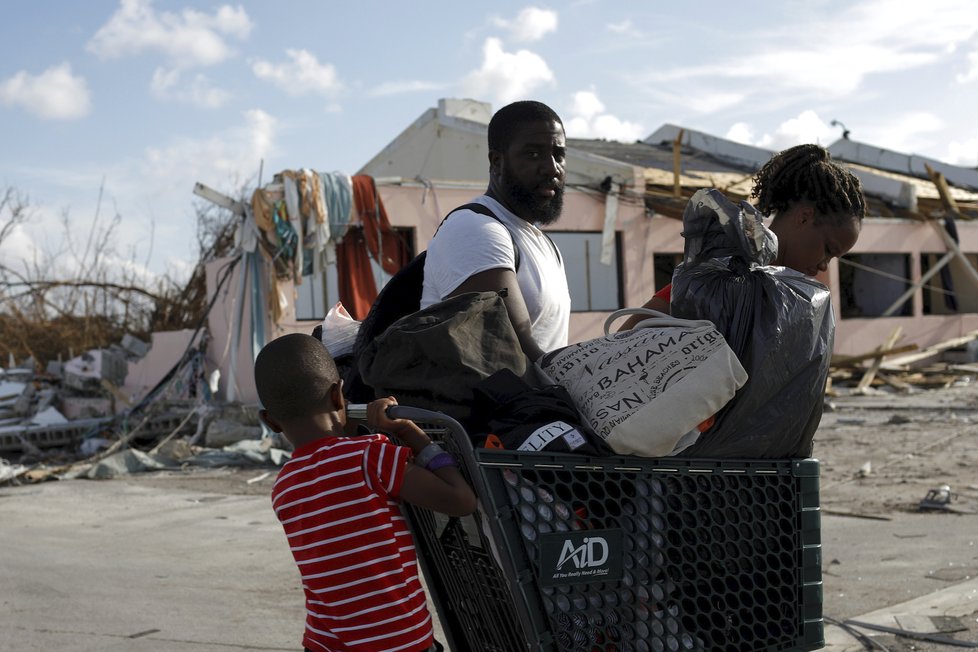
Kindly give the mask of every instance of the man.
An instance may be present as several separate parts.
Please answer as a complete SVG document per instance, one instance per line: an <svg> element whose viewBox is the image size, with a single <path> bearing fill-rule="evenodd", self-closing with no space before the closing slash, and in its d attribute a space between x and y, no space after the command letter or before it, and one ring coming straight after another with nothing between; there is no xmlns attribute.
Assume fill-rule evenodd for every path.
<svg viewBox="0 0 978 652"><path fill-rule="evenodd" d="M566 145L563 123L553 110L538 101L520 101L502 108L492 118L488 127L490 179L486 193L472 201L489 208L495 218L469 210L457 210L441 226L428 247L421 308L462 293L507 290L505 304L523 350L531 360L537 360L543 353L567 345L570 308L570 298L562 260L554 243L538 227L551 224L559 218L563 203Z"/></svg>

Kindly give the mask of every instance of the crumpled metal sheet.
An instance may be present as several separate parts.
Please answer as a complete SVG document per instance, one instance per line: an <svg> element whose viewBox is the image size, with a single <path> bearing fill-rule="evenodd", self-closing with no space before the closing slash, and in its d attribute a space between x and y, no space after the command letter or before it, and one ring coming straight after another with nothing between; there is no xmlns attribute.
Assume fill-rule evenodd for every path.
<svg viewBox="0 0 978 652"><path fill-rule="evenodd" d="M133 449L124 450L107 457L90 467L77 469L61 475L61 479L85 478L94 479L107 479L127 474L163 470L179 470L187 465L208 468L238 466L273 465L279 467L291 458L291 452L272 447L267 439L240 441L220 449L204 449L190 457L178 460L164 454L152 454Z"/></svg>

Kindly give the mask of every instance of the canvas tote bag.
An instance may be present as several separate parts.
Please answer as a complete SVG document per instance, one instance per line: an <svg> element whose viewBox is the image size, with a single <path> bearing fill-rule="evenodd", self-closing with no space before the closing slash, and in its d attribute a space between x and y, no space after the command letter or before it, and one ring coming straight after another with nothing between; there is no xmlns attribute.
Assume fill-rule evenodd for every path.
<svg viewBox="0 0 978 652"><path fill-rule="evenodd" d="M678 319L643 307L616 311L606 319L604 336L546 353L537 363L539 371L553 382L565 388L593 429L616 453L655 457L675 453L696 441L696 426L718 412L747 380L747 373L716 327L710 321ZM610 327L618 318L630 314L641 314L649 316L629 331L610 333Z"/></svg>

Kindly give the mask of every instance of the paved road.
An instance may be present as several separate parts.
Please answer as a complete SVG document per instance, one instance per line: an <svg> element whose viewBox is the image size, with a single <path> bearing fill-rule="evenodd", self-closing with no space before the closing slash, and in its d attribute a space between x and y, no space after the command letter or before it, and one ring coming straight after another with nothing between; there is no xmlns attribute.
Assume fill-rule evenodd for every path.
<svg viewBox="0 0 978 652"><path fill-rule="evenodd" d="M0 649L15 651L51 650L156 652L299 649L303 605L298 576L266 496L250 496L212 491L204 493L154 480L143 485L136 481L69 481L0 489ZM952 615L969 630L953 634L961 640L978 640L978 543L978 516L894 514L892 521L875 521L827 515L822 518L825 568L825 613L830 616L868 620L892 626L914 622L909 616ZM865 649L840 630L827 628L828 648L836 651ZM934 646L902 647L883 635L891 650L948 649Z"/></svg>

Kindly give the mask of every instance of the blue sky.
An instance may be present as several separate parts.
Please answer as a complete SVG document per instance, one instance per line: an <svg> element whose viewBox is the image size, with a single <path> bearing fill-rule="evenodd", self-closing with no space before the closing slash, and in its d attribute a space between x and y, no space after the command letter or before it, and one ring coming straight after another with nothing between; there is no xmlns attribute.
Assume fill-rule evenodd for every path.
<svg viewBox="0 0 978 652"><path fill-rule="evenodd" d="M440 97L472 97L499 106L514 99L535 98L550 104L563 117L569 136L636 140L669 122L773 149L804 142L832 143L842 132L830 122L840 119L857 140L972 167L978 163L978 4L972 0L893 1L671 2L600 0L555 3L359 2L228 2L126 0L46 1L7 0L0 29L0 190L11 187L30 198L32 218L0 243L0 261L12 265L25 258L56 269L72 270L73 256L65 248L63 219L78 242L91 230L102 188L101 224L115 214L121 218L113 238L116 263L145 274L183 274L195 258L193 182L200 181L229 193L256 176L262 160L266 176L281 169L306 167L353 173Z"/></svg>

